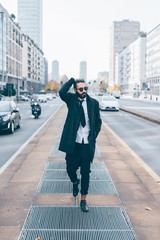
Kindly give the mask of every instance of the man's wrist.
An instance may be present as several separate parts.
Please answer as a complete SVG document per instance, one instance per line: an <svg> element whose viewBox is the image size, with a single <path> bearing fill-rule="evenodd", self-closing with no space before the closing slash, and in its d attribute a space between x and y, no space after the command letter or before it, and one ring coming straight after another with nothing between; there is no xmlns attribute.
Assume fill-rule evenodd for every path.
<svg viewBox="0 0 160 240"><path fill-rule="evenodd" d="M74 84L75 80L73 77L72 77L71 76L70 81L72 81Z"/></svg>

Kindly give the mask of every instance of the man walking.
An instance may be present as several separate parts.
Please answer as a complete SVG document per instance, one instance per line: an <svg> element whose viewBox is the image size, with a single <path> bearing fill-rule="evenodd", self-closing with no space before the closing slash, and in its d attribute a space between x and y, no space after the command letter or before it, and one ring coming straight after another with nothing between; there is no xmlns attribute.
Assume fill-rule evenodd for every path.
<svg viewBox="0 0 160 240"><path fill-rule="evenodd" d="M90 97L87 93L87 87L85 81L80 79L76 80L72 78L63 85L59 92L61 99L66 103L68 108L68 112L65 124L63 130L59 147L59 150L66 153L66 167L68 175L70 179L73 184L73 195L74 197L78 196L80 179L77 178L77 170L80 166L81 182L81 203L80 201L81 210L88 213L89 209L86 200L86 196L88 193L90 173L90 165L93 160L95 151L95 146L96 138L100 132L101 126L101 120L99 110L99 105L98 101ZM73 84L75 93L70 93L69 90Z"/></svg>

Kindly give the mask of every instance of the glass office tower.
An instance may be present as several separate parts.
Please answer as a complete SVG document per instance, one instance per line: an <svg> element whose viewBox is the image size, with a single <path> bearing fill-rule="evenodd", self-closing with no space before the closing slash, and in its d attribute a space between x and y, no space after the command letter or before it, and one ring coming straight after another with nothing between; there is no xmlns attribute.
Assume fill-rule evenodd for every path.
<svg viewBox="0 0 160 240"><path fill-rule="evenodd" d="M22 32L23 32L27 35L37 44L40 49L42 49L42 0L18 0L18 21L20 25Z"/></svg>

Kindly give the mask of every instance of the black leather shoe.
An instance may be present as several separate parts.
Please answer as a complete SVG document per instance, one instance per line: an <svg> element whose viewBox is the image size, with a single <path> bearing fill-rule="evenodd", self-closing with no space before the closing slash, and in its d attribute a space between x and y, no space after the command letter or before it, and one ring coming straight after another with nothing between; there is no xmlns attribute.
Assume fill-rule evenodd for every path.
<svg viewBox="0 0 160 240"><path fill-rule="evenodd" d="M73 184L73 195L75 198L78 194L79 190L78 186L80 182L80 179L77 179L77 183L75 184Z"/></svg>
<svg viewBox="0 0 160 240"><path fill-rule="evenodd" d="M86 200L81 200L80 205L82 211L84 212L88 212L89 210L89 208L86 202Z"/></svg>

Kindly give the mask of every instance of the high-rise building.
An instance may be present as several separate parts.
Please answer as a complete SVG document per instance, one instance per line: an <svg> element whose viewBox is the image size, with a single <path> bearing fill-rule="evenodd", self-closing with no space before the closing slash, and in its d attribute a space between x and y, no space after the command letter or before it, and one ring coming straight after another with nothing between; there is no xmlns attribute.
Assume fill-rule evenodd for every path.
<svg viewBox="0 0 160 240"><path fill-rule="evenodd" d="M87 62L85 61L81 61L80 64L80 79L84 79L86 82L87 78Z"/></svg>
<svg viewBox="0 0 160 240"><path fill-rule="evenodd" d="M18 0L18 21L20 25L22 32L27 35L42 49L42 0Z"/></svg>
<svg viewBox="0 0 160 240"><path fill-rule="evenodd" d="M53 81L57 81L58 84L59 82L59 62L56 60L55 59L52 63L52 79Z"/></svg>
<svg viewBox="0 0 160 240"><path fill-rule="evenodd" d="M136 40L140 31L140 23L136 21L123 20L123 21L113 21L110 30L110 57L109 76L109 85L112 86L114 85L116 81L115 76L115 58L118 53L125 48L130 44Z"/></svg>

